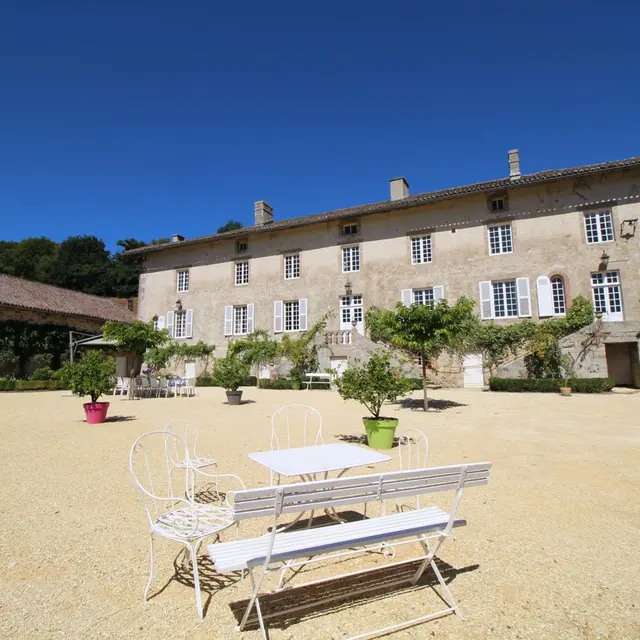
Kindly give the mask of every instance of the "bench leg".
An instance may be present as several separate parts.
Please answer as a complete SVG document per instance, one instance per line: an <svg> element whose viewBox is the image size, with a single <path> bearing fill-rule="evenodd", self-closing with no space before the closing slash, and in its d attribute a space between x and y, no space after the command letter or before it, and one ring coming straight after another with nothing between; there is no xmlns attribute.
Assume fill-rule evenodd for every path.
<svg viewBox="0 0 640 640"><path fill-rule="evenodd" d="M258 582L255 581L253 573L253 566L248 571L252 585L252 595L246 609L242 619L237 628L240 631L242 631L247 622L254 605L255 605L258 620L262 635L263 640L268 640L263 618L258 597L259 590L266 573L266 569L264 567Z"/></svg>

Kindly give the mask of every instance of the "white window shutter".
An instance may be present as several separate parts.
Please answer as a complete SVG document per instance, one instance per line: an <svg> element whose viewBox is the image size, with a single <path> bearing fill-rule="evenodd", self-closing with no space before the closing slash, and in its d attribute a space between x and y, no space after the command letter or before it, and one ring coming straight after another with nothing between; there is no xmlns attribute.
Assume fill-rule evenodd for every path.
<svg viewBox="0 0 640 640"><path fill-rule="evenodd" d="M301 331L306 331L308 322L307 319L307 299L302 297L299 301L299 322Z"/></svg>
<svg viewBox="0 0 640 640"><path fill-rule="evenodd" d="M169 336L173 338L174 330L174 311L169 311L167 312L166 321L166 327L168 331Z"/></svg>
<svg viewBox="0 0 640 640"><path fill-rule="evenodd" d="M539 276L536 281L538 308L538 316L542 318L552 316L554 310L553 303L552 290L550 280L547 276Z"/></svg>
<svg viewBox="0 0 640 640"><path fill-rule="evenodd" d="M186 333L185 338L193 338L193 309L186 309Z"/></svg>
<svg viewBox="0 0 640 640"><path fill-rule="evenodd" d="M519 317L531 317L531 310L530 291L529 278L517 278L516 281L518 300Z"/></svg>
<svg viewBox="0 0 640 640"><path fill-rule="evenodd" d="M433 290L434 302L437 303L444 298L444 287L443 285L439 285L437 286L433 286Z"/></svg>
<svg viewBox="0 0 640 640"><path fill-rule="evenodd" d="M247 304L247 333L251 334L254 330L254 305L254 303Z"/></svg>
<svg viewBox="0 0 640 640"><path fill-rule="evenodd" d="M161 330L165 328L165 317L163 316L159 316L157 319L157 326L158 330Z"/></svg>
<svg viewBox="0 0 640 640"><path fill-rule="evenodd" d="M279 333L283 332L283 301L274 301L274 333Z"/></svg>
<svg viewBox="0 0 640 640"><path fill-rule="evenodd" d="M233 334L233 306L225 306L224 311L224 335L228 336Z"/></svg>
<svg viewBox="0 0 640 640"><path fill-rule="evenodd" d="M489 319L493 318L493 287L491 281L482 281L479 283L480 299L480 303L481 319Z"/></svg>
<svg viewBox="0 0 640 640"><path fill-rule="evenodd" d="M404 289L402 290L401 291L401 300L403 305L409 307L407 306L411 306L412 302L412 289Z"/></svg>

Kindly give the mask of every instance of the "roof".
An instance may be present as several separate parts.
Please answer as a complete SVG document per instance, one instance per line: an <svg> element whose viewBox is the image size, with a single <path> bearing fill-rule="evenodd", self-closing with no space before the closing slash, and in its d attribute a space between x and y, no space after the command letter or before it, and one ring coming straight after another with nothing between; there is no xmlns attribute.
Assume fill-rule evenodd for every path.
<svg viewBox="0 0 640 640"><path fill-rule="evenodd" d="M518 179L504 178L409 196L398 200L378 202L293 218L260 225L254 225L223 233L218 233L180 241L147 246L127 251L126 254L143 254L191 245L211 242L251 234L298 227L326 221L414 207L434 202L477 194L517 188L591 174L609 172L627 168L640 167L640 155L632 158L570 168L551 170L521 175Z"/></svg>
<svg viewBox="0 0 640 640"><path fill-rule="evenodd" d="M135 320L135 315L124 306L107 298L90 295L75 291L11 276L0 274L0 306L10 307L34 310L67 316L83 317L131 323Z"/></svg>

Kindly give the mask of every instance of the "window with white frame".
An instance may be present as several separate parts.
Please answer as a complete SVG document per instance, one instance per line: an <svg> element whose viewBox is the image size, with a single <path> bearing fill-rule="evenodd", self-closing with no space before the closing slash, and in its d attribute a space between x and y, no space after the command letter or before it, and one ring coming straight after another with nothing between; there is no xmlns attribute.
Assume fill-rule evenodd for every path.
<svg viewBox="0 0 640 640"><path fill-rule="evenodd" d="M249 284L249 261L244 261L242 262L235 262L235 284L240 285Z"/></svg>
<svg viewBox="0 0 640 640"><path fill-rule="evenodd" d="M176 311L174 318L174 338L183 338L187 337L187 313L186 309L181 311Z"/></svg>
<svg viewBox="0 0 640 640"><path fill-rule="evenodd" d="M492 282L493 292L493 313L495 317L518 317L518 298L516 284L515 280L503 281Z"/></svg>
<svg viewBox="0 0 640 640"><path fill-rule="evenodd" d="M591 274L592 289L594 309L596 313L602 313L606 321L620 321L623 319L622 314L622 301L619 271L608 271L606 272L596 272Z"/></svg>
<svg viewBox="0 0 640 640"><path fill-rule="evenodd" d="M554 315L564 315L566 312L566 302L564 280L562 276L558 275L555 275L550 278L553 306L553 311Z"/></svg>
<svg viewBox="0 0 640 640"><path fill-rule="evenodd" d="M512 235L512 229L510 224L502 224L502 225L489 226L489 249L491 255L510 253L513 251Z"/></svg>
<svg viewBox="0 0 640 640"><path fill-rule="evenodd" d="M177 270L177 292L182 293L188 291L189 287L189 282L190 276L189 269Z"/></svg>
<svg viewBox="0 0 640 640"><path fill-rule="evenodd" d="M433 288L427 288L423 289L412 289L412 303L420 305L425 305L429 304L433 305L435 300Z"/></svg>
<svg viewBox="0 0 640 640"><path fill-rule="evenodd" d="M358 245L342 247L342 272L356 272L360 271L360 246Z"/></svg>
<svg viewBox="0 0 640 640"><path fill-rule="evenodd" d="M491 209L493 212L504 211L505 209L505 202L504 198L493 198L491 201Z"/></svg>
<svg viewBox="0 0 640 640"><path fill-rule="evenodd" d="M242 253L247 251L248 249L248 241L246 240L238 240L236 243L236 252L238 253Z"/></svg>
<svg viewBox="0 0 640 640"><path fill-rule="evenodd" d="M233 333L236 335L243 335L248 333L248 322L247 305L233 306Z"/></svg>
<svg viewBox="0 0 640 640"><path fill-rule="evenodd" d="M159 316L158 318L157 316L153 318L153 327L156 331L160 330L159 321Z"/></svg>
<svg viewBox="0 0 640 640"><path fill-rule="evenodd" d="M300 316L299 301L284 301L284 331L300 331Z"/></svg>
<svg viewBox="0 0 640 640"><path fill-rule="evenodd" d="M432 246L431 235L424 235L411 238L411 244L412 264L417 264L430 263L432 260Z"/></svg>
<svg viewBox="0 0 640 640"><path fill-rule="evenodd" d="M586 238L587 243L592 244L613 241L614 239L612 214L610 210L586 213L584 215Z"/></svg>
<svg viewBox="0 0 640 640"><path fill-rule="evenodd" d="M285 279L296 279L300 277L300 255L296 253L297 254L289 254L284 256L284 275Z"/></svg>
<svg viewBox="0 0 640 640"><path fill-rule="evenodd" d="M340 311L341 315L340 319L341 323L340 326L341 330L349 329L354 325L362 325L364 316L363 313L363 298L362 294L355 294L357 295L345 296L340 297Z"/></svg>
<svg viewBox="0 0 640 640"><path fill-rule="evenodd" d="M359 231L359 225L356 223L349 223L342 226L342 234L345 235L357 235Z"/></svg>

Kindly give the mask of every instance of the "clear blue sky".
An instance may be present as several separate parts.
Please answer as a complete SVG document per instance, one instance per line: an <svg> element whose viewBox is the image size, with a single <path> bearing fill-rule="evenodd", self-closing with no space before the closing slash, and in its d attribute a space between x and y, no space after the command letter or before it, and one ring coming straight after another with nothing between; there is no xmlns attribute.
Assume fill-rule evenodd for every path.
<svg viewBox="0 0 640 640"><path fill-rule="evenodd" d="M404 175L417 193L506 175L508 148L519 147L524 173L640 155L640 9L637 3L548 0L532 2L386 2L350 0L316 2L247 0L240 2L153 0L3 0L0 6L0 240L45 234L59 241L70 234L94 234L104 238L111 249L120 237L152 238L178 232L190 237L212 232L231 217L251 225L254 200L267 199L279 219L387 199L389 178Z"/></svg>

